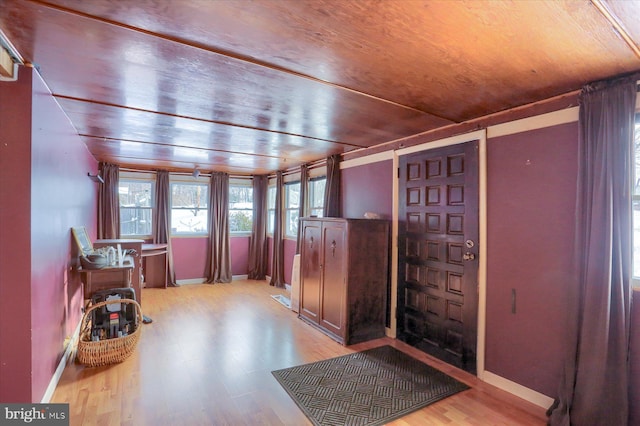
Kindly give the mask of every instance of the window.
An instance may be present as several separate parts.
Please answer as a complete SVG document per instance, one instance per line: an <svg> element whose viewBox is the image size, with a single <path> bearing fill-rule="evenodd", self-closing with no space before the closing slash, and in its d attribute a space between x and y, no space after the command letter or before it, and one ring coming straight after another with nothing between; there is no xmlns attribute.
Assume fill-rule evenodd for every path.
<svg viewBox="0 0 640 426"><path fill-rule="evenodd" d="M208 233L208 201L209 197L208 193L209 189L207 184L193 183L171 183L171 235L200 235Z"/></svg>
<svg viewBox="0 0 640 426"><path fill-rule="evenodd" d="M640 284L637 280L640 280L640 114L636 118L634 145L635 163L634 173L633 204L633 276L636 281L636 284Z"/></svg>
<svg viewBox="0 0 640 426"><path fill-rule="evenodd" d="M326 177L310 179L308 186L308 215L313 216L322 217L323 215L324 198L326 182Z"/></svg>
<svg viewBox="0 0 640 426"><path fill-rule="evenodd" d="M143 236L147 237L152 235L152 214L154 206L154 181L120 179L119 184L120 227L120 232L121 236Z"/></svg>
<svg viewBox="0 0 640 426"><path fill-rule="evenodd" d="M295 182L291 183L288 183L284 185L285 193L284 226L285 236L296 238L297 236L300 199L300 182Z"/></svg>
<svg viewBox="0 0 640 426"><path fill-rule="evenodd" d="M253 211L253 188L247 184L229 184L229 228L231 233L247 233L252 231Z"/></svg>
<svg viewBox="0 0 640 426"><path fill-rule="evenodd" d="M268 212L267 221L268 221L267 226L267 233L273 236L275 224L275 208L276 190L276 186L269 186L267 194L267 208Z"/></svg>

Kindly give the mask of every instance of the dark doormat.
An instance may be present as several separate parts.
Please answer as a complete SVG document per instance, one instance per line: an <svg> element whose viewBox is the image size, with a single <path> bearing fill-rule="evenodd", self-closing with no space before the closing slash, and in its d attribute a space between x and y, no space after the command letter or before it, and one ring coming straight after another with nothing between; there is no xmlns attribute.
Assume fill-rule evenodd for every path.
<svg viewBox="0 0 640 426"><path fill-rule="evenodd" d="M470 387L443 373L390 346L384 346L335 358L271 372L313 424L321 426L336 425L381 425L466 389Z"/></svg>

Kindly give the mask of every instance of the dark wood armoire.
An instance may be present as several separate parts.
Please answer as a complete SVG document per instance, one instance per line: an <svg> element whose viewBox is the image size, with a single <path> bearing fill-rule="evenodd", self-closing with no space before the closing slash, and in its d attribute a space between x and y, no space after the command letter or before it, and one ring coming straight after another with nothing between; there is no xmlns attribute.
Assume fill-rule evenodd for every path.
<svg viewBox="0 0 640 426"><path fill-rule="evenodd" d="M385 220L370 219L314 218L302 218L300 225L302 227L300 255L300 317L311 324L318 327L340 343L348 345L385 336L385 318L387 294L389 279L389 222Z"/></svg>

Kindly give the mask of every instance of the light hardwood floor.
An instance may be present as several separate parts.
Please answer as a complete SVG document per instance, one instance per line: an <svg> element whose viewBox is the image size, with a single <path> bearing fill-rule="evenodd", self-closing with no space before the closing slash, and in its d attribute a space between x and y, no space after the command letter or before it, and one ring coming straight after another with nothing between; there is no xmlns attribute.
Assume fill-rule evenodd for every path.
<svg viewBox="0 0 640 426"><path fill-rule="evenodd" d="M310 425L309 421L271 375L271 371L342 355L382 345L389 344L465 382L473 388L438 402L393 422L392 425L545 425L544 410L480 381L473 376L439 361L394 339L385 338L347 347L342 346L297 318L297 315L272 299L270 295L287 293L258 281L235 281L231 284L193 285L176 288L143 290L143 312L154 319L154 323L145 325L136 352L122 364L89 369L71 362L66 368L51 401L70 403L70 424L76 425Z"/></svg>

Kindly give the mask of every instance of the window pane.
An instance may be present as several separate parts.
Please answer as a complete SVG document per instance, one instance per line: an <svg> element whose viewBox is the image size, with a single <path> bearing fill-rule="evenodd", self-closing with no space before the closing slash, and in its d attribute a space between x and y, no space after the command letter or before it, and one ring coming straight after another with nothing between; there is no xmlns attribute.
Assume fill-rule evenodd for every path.
<svg viewBox="0 0 640 426"><path fill-rule="evenodd" d="M300 190L300 183L299 183L289 184L285 185L286 199L285 205L287 209L294 208L299 208Z"/></svg>
<svg viewBox="0 0 640 426"><path fill-rule="evenodd" d="M634 141L635 155L635 165L634 186L634 196L640 196L640 123L635 125L635 137Z"/></svg>
<svg viewBox="0 0 640 426"><path fill-rule="evenodd" d="M171 183L171 234L206 234L208 231L208 185L204 184L180 183Z"/></svg>
<svg viewBox="0 0 640 426"><path fill-rule="evenodd" d="M152 199L153 195L153 190L152 182L124 181L120 181L119 186L119 202L121 207L153 207Z"/></svg>
<svg viewBox="0 0 640 426"><path fill-rule="evenodd" d="M275 222L275 209L276 187L274 186L269 186L267 196L267 207L268 211L267 234L273 234L274 230Z"/></svg>
<svg viewBox="0 0 640 426"><path fill-rule="evenodd" d="M119 183L120 225L120 232L122 236L147 236L152 234L152 209L154 205L154 184L150 181L144 181L132 180L134 181L121 180Z"/></svg>
<svg viewBox="0 0 640 426"><path fill-rule="evenodd" d="M285 236L292 237L296 237L297 235L300 199L300 182L285 184L285 199L284 226Z"/></svg>
<svg viewBox="0 0 640 426"><path fill-rule="evenodd" d="M229 228L230 232L251 232L252 228L253 212L253 189L251 186L243 185L229 185Z"/></svg>
<svg viewBox="0 0 640 426"><path fill-rule="evenodd" d="M286 210L285 227L285 235L295 237L297 236L298 225L299 211L296 209Z"/></svg>
<svg viewBox="0 0 640 426"><path fill-rule="evenodd" d="M252 209L253 207L252 197L253 189L252 187L244 186L229 186L229 202L231 208Z"/></svg>
<svg viewBox="0 0 640 426"><path fill-rule="evenodd" d="M312 216L319 217L323 217L323 208L319 208L317 209L310 209L310 215Z"/></svg>
<svg viewBox="0 0 640 426"><path fill-rule="evenodd" d="M252 210L229 210L229 226L230 232L252 232L252 224L253 214Z"/></svg>
<svg viewBox="0 0 640 426"><path fill-rule="evenodd" d="M138 235L143 236L152 235L152 208L120 207L120 232L122 236Z"/></svg>
<svg viewBox="0 0 640 426"><path fill-rule="evenodd" d="M275 211L273 210L269 210L268 212L268 216L267 233L272 234L273 234L274 230L275 222Z"/></svg>
<svg viewBox="0 0 640 426"><path fill-rule="evenodd" d="M207 209L180 209L172 208L171 213L171 230L172 234L189 233L189 234L196 233L207 233L208 225L208 213Z"/></svg>
<svg viewBox="0 0 640 426"><path fill-rule="evenodd" d="M310 191L309 197L310 207L313 209L322 208L324 204L324 196L326 181L326 179L318 179L310 182Z"/></svg>
<svg viewBox="0 0 640 426"><path fill-rule="evenodd" d="M205 184L179 184L175 183L171 185L172 187L172 192L171 201L172 207L202 208L206 209L208 202L208 186Z"/></svg>
<svg viewBox="0 0 640 426"><path fill-rule="evenodd" d="M269 209L273 209L275 208L276 188L275 186L272 186L268 187L268 207Z"/></svg>

